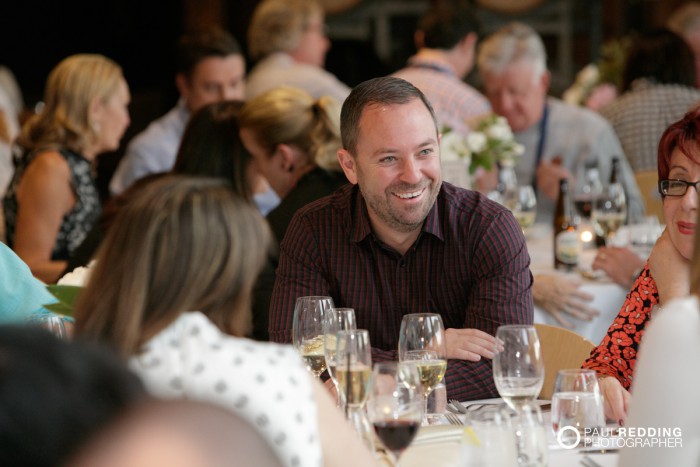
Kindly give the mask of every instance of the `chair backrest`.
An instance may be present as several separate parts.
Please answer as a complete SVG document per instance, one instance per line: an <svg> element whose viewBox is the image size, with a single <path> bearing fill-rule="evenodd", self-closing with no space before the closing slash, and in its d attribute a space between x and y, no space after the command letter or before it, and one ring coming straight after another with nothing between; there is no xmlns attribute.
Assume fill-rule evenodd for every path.
<svg viewBox="0 0 700 467"><path fill-rule="evenodd" d="M643 199L645 207L646 215L656 215L661 225L665 223L662 199L658 191L658 174L656 170L635 172L635 178Z"/></svg>
<svg viewBox="0 0 700 467"><path fill-rule="evenodd" d="M544 324L535 324L540 343L541 351L545 369L545 379L540 395L540 399L551 399L554 389L557 372L562 369L579 368L588 356L595 345L584 337L568 329L556 326Z"/></svg>

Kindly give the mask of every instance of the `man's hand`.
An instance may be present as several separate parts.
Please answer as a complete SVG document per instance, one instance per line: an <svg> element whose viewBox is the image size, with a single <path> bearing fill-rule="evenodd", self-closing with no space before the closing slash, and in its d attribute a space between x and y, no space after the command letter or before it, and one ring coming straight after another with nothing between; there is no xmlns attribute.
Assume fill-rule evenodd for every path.
<svg viewBox="0 0 700 467"><path fill-rule="evenodd" d="M633 277L634 273L639 271L644 265L644 261L633 251L629 248L609 247L600 247L592 264L592 270L602 270L615 282L625 288L630 288L635 278Z"/></svg>
<svg viewBox="0 0 700 467"><path fill-rule="evenodd" d="M575 324L564 318L563 314L567 314L588 322L599 315L598 311L585 304L592 300L593 296L579 289L580 281L575 279L554 275L536 275L533 284L533 297L536 305L551 314L559 324L567 328L573 328Z"/></svg>
<svg viewBox="0 0 700 467"><path fill-rule="evenodd" d="M666 228L657 241L649 258L649 266L651 275L657 287L659 294L659 303L662 305L670 300L675 298L688 296L690 292L690 261L682 256L678 250L673 244Z"/></svg>
<svg viewBox="0 0 700 467"><path fill-rule="evenodd" d="M572 179L571 173L566 168L561 165L561 158L555 157L551 162L543 160L538 166L536 171L537 185L541 193L542 193L551 200L556 201L559 195L560 181L563 178Z"/></svg>
<svg viewBox="0 0 700 467"><path fill-rule="evenodd" d="M610 376L606 376L599 379L599 384L604 400L605 405L604 410L606 418L616 421L621 425L624 425L627 415L629 401L631 397L630 393L622 387L621 383L615 378Z"/></svg>
<svg viewBox="0 0 700 467"><path fill-rule="evenodd" d="M447 356L448 359L458 359L470 361L480 361L482 357L493 359L496 341L495 337L487 333L477 329L460 329L450 328L446 330Z"/></svg>

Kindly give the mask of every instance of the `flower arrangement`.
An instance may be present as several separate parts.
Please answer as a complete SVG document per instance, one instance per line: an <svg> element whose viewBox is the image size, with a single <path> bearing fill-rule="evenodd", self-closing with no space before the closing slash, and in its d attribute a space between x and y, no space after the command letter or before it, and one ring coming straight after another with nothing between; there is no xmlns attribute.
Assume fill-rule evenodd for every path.
<svg viewBox="0 0 700 467"><path fill-rule="evenodd" d="M443 149L443 160L456 160L454 158L469 159L469 168L470 174L474 174L479 167L490 171L495 164L509 163L513 166L524 151L524 147L515 141L514 135L505 118L497 115L489 115L478 122L475 130L470 132L466 137L453 132L449 128L443 129L442 145Z"/></svg>

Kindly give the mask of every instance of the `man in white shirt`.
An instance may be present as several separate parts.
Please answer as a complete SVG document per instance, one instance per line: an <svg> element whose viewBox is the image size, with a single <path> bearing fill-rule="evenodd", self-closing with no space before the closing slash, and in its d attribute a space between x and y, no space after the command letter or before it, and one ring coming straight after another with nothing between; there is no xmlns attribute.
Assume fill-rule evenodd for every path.
<svg viewBox="0 0 700 467"><path fill-rule="evenodd" d="M110 190L113 195L120 194L135 181L149 174L169 171L174 164L181 138L191 113L208 104L224 100L243 99L245 91L245 62L240 46L230 34L220 29L211 29L183 36L178 45L178 71L176 75L176 85L181 97L176 106L163 116L153 122L142 132L135 136L128 146L126 152L110 182Z"/></svg>

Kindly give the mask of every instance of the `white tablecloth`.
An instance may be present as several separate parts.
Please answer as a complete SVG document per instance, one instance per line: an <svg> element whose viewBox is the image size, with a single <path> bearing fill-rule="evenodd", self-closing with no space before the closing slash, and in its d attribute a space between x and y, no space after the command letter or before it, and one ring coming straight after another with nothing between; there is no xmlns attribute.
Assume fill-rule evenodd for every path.
<svg viewBox="0 0 700 467"><path fill-rule="evenodd" d="M574 331L597 344L602 340L613 320L617 315L624 301L628 291L606 277L593 280L584 278L577 272L567 273L554 270L553 239L550 226L537 224L528 231L526 237L527 244L531 259L531 268L533 275L542 274L568 275L581 279L581 290L594 296L591 306L599 311L600 315L591 321L585 321L566 315L566 319L575 324ZM535 306L535 322L554 325L559 325L557 321L547 312ZM595 256L595 249L583 249L580 265L582 269L589 270Z"/></svg>

